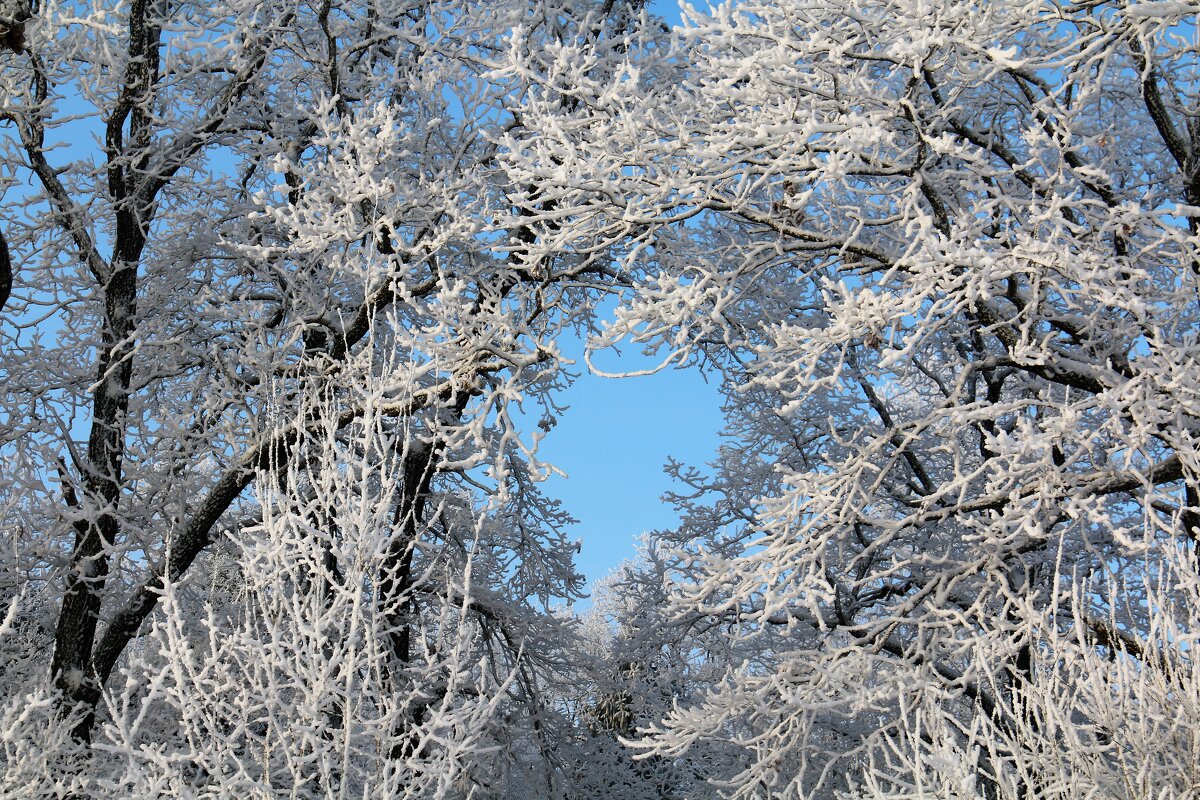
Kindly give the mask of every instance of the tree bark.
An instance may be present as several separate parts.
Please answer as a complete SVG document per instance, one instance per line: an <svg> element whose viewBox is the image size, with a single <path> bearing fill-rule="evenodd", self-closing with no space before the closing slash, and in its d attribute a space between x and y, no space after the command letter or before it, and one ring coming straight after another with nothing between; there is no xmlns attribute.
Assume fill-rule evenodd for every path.
<svg viewBox="0 0 1200 800"><path fill-rule="evenodd" d="M108 554L120 534L119 509L123 486L122 474L136 323L139 263L146 244L151 211L137 190L139 169L135 171L131 152L138 154L137 167L143 167L150 136L150 117L146 107L158 72L158 29L148 24L146 0L135 0L130 10L129 26L130 58L121 95L107 124L108 188L116 209L116 227L111 267L103 288L104 316L101 350L96 372L92 421L85 464L83 510L86 516L76 530L55 637L51 674L62 696L64 714L82 705L86 712L73 730L77 739L89 743L102 681L98 679L92 655L109 567ZM127 120L132 144L127 148L123 138Z"/></svg>
<svg viewBox="0 0 1200 800"><path fill-rule="evenodd" d="M397 528L387 551L381 570L378 601L381 613L388 627L391 663L388 671L394 693L399 693L411 658L411 633L415 609L412 594L412 565L418 537L425 518L429 486L435 470L436 448L426 443L410 440L402 461L402 486L395 516ZM416 748L416 738L398 724L389 756L394 759L406 757L413 754ZM421 714L418 708L413 724L419 724Z"/></svg>

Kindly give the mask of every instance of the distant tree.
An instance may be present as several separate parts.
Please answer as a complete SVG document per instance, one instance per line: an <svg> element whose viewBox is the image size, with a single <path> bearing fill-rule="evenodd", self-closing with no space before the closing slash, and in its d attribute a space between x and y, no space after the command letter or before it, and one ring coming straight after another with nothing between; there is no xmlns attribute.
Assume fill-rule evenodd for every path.
<svg viewBox="0 0 1200 800"><path fill-rule="evenodd" d="M598 753L588 766L593 797L604 789L600 781L622 785L630 798L718 798L721 792L709 781L718 781L742 759L738 749L716 739L703 742L676 757L640 757L639 751L626 747L642 728L658 723L678 705L688 705L696 701L749 653L741 642L730 636L730 627L718 618L684 611L679 617L671 614L672 575L679 571L678 557L662 547L660 535L646 536L636 558L622 565L596 588L593 605L584 618L587 628L603 624L606 635L598 667L588 688L590 697L585 714L586 744Z"/></svg>
<svg viewBox="0 0 1200 800"><path fill-rule="evenodd" d="M696 364L723 376L728 441L709 474L678 468L683 526L660 539L677 549L668 571L672 603L653 607L660 632L724 624L732 637L726 673L643 727L643 753L670 761L722 742L741 754L713 767L713 786L735 798L886 797L1192 797L1197 789L1197 665L1200 384L1200 160L1194 7L1166 2L819 3L730 2L690 17L669 48L632 39L626 68L613 78L591 79L585 67L603 54L532 52L526 66L551 98L570 87L578 102L564 110L529 92L505 155L523 183L553 185L556 211L581 238L624 240L628 273L641 275L594 346L636 341L671 363Z"/></svg>

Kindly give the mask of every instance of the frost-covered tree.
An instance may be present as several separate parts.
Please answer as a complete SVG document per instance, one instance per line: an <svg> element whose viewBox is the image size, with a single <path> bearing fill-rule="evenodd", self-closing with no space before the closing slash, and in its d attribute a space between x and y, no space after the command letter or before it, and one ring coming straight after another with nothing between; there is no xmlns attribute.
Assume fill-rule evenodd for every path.
<svg viewBox="0 0 1200 800"><path fill-rule="evenodd" d="M0 213L5 291L0 388L0 525L0 795L25 797L470 797L558 796L564 779L549 733L559 725L548 688L565 673L575 625L552 606L580 595L563 510L539 491L538 430L522 430L521 419L553 427L554 392L566 383L554 338L566 327L588 325L592 299L615 281L606 240L555 240L554 197L509 175L498 156L504 136L524 125L515 109L525 86L505 65L532 50L621 49L638 3L137 1L124 5L44 1L18 19L24 40L0 54L4 203Z"/></svg>
<svg viewBox="0 0 1200 800"><path fill-rule="evenodd" d="M691 18L668 47L631 40L623 71L594 80L587 66L604 53L534 53L518 69L533 83L505 155L528 184L559 182L555 206L580 235L629 241L624 265L639 278L594 346L636 341L671 363L697 364L723 376L729 438L710 474L680 468L683 526L664 538L679 549L670 568L673 600L659 627L724 624L736 642L726 675L643 729L644 754L671 760L720 741L741 752L710 777L729 797L1189 797L1196 791L1196 553L1200 504L1200 325L1200 144L1194 7L1166 2L818 2L728 2ZM571 109L554 104L563 91L578 99Z"/></svg>
<svg viewBox="0 0 1200 800"><path fill-rule="evenodd" d="M0 14L5 205L1 208L0 479L0 789L13 796L342 797L1192 797L1200 783L1195 621L1200 611L1200 366L1200 138L1194 8L1174 2L752 2L726 2L668 35L635 2L134 2L114 8L47 1ZM726 397L726 443L707 472L672 464L682 525L649 541L640 561L613 578L586 630L552 603L579 595L564 511L539 491L538 437L553 427L565 374L556 339L565 330L590 332L592 349L629 342L720 377ZM594 324L596 299L618 295L611 325Z"/></svg>

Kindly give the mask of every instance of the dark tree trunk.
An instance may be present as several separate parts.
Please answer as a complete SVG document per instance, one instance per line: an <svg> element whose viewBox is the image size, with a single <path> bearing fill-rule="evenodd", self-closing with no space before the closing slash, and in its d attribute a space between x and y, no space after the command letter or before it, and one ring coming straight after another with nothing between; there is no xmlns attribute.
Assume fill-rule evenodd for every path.
<svg viewBox="0 0 1200 800"><path fill-rule="evenodd" d="M391 654L389 672L393 691L401 693L411 655L411 640L414 609L412 594L412 565L418 537L425 518L429 486L434 473L435 447L411 440L402 462L402 477L401 494L395 513L396 528L381 569L378 603L387 626ZM402 758L412 754L417 746L414 737L402 729L393 731L395 742L389 752L390 758Z"/></svg>
<svg viewBox="0 0 1200 800"><path fill-rule="evenodd" d="M82 521L77 526L57 628L51 671L67 712L82 707L85 713L73 731L77 739L89 743L102 683L93 663L93 650L109 567L108 553L121 532L118 514L123 486L122 474L137 311L138 266L146 245L151 205L138 190L150 138L150 118L147 106L158 74L158 29L148 24L146 0L135 0L129 12L130 57L123 89L106 129L109 193L117 211L114 250L103 291L104 321L83 484ZM125 145L125 122L129 124L130 146Z"/></svg>
<svg viewBox="0 0 1200 800"><path fill-rule="evenodd" d="M10 296L14 277L9 246L2 232L0 232L0 311L4 308Z"/></svg>

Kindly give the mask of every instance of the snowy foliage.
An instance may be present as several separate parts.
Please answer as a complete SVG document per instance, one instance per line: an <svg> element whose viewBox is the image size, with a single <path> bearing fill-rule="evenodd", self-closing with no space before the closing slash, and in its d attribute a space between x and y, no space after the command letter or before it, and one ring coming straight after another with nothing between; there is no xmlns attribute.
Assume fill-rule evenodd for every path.
<svg viewBox="0 0 1200 800"><path fill-rule="evenodd" d="M558 208L595 237L631 237L625 265L650 265L594 347L633 340L657 351L664 362L695 363L724 376L728 442L709 474L678 468L683 526L659 538L677 549L669 568L673 602L657 624L685 639L704 625L728 625L731 643L710 658L725 674L644 726L638 745L649 758L678 759L714 743L734 744L740 756L713 768L712 784L730 797L1189 797L1197 790L1192 725L1181 722L1194 698L1200 397L1197 393L1198 225L1195 23L1191 8L1036 2L727 3L692 18L667 47L633 43L634 67L602 90L577 79L566 59L524 64L545 89L526 101L524 119L535 132L508 146L527 181L560 182ZM568 119L546 104L568 82L581 99Z"/></svg>
<svg viewBox="0 0 1200 800"><path fill-rule="evenodd" d="M121 6L42 1L21 21L21 46L0 50L3 174L0 429L0 797L800 798L1189 798L1200 788L1200 675L1194 657L1200 605L1200 136L1195 7L1171 2L798 0L725 2L669 30L634 1L323 3L135 1ZM567 509L542 493L538 443L562 411L556 394L569 383L558 340L582 331L593 352L624 343L720 378L726 402L725 445L707 469L672 463L680 527L653 534L580 619L560 607L581 596ZM616 314L602 325L595 309L615 297Z"/></svg>
<svg viewBox="0 0 1200 800"><path fill-rule="evenodd" d="M497 164L498 132L520 124L507 109L522 87L496 78L515 27L537 48L581 37L608 42L630 10L460 2L404 7L393 4L173 3L139 0L122 6L44 2L26 26L28 51L2 55L7 201L1 225L16 268L3 331L3 526L0 699L4 723L1 795L121 797L529 797L561 794L562 769L551 741L577 623L554 607L580 596L566 512L539 491L538 433L517 426L564 385L555 337L566 326L587 325L599 266L579 257L538 253L512 194L528 195Z"/></svg>

